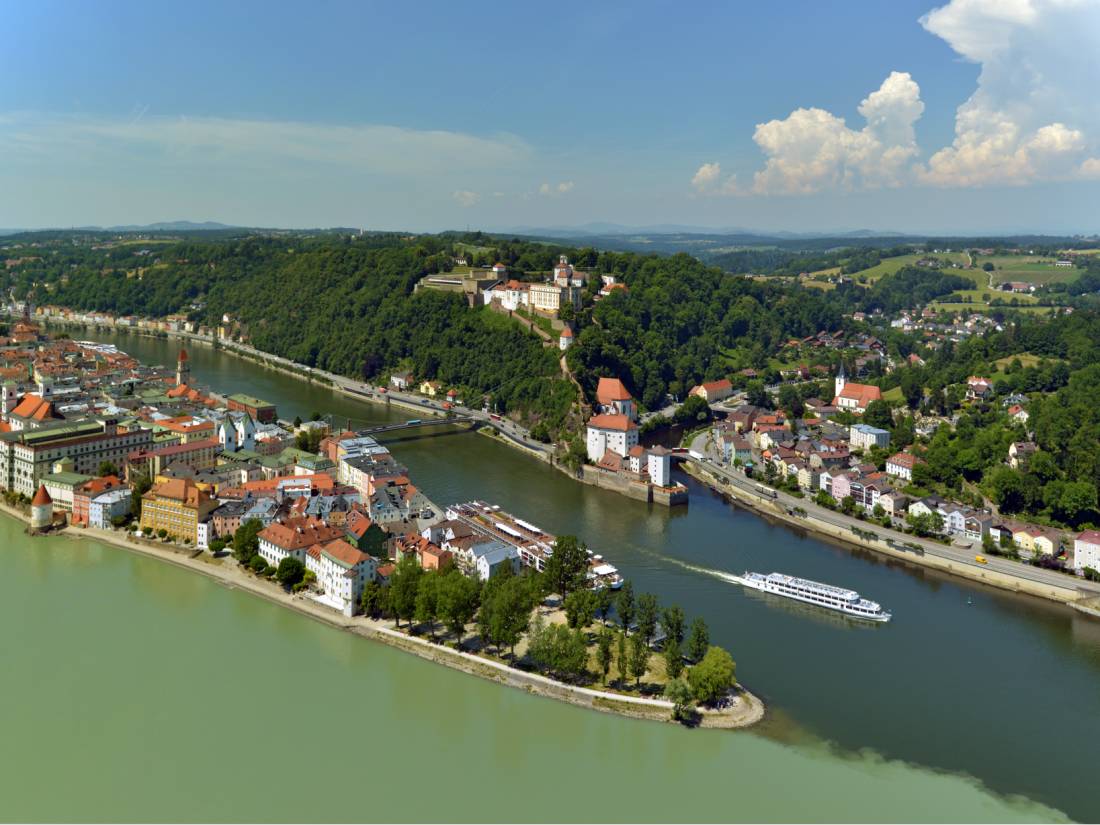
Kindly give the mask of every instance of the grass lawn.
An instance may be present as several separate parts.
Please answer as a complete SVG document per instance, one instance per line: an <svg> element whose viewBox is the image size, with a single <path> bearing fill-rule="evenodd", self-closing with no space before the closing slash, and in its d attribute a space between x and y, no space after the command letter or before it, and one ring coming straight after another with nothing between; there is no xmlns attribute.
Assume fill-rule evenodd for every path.
<svg viewBox="0 0 1100 825"><path fill-rule="evenodd" d="M891 404L897 404L904 403L904 396L900 387L894 387L882 393L883 400Z"/></svg>
<svg viewBox="0 0 1100 825"><path fill-rule="evenodd" d="M980 303L933 303L929 305L934 311L987 313L994 310L1030 312L1037 314L1051 314L1057 307L1030 305L1011 306L1007 305L993 307Z"/></svg>

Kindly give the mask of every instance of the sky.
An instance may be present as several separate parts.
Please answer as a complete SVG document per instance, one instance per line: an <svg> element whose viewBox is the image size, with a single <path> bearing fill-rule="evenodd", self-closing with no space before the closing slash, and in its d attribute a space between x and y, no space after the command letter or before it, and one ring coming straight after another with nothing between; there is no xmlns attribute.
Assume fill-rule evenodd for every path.
<svg viewBox="0 0 1100 825"><path fill-rule="evenodd" d="M591 222L817 232L856 230L973 234L987 232L1099 233L1100 214L1100 0L998 0L656 3L325 2L149 2L0 0L5 35L0 54L0 228L36 228L188 220L271 227L353 227L422 231L587 225Z"/></svg>

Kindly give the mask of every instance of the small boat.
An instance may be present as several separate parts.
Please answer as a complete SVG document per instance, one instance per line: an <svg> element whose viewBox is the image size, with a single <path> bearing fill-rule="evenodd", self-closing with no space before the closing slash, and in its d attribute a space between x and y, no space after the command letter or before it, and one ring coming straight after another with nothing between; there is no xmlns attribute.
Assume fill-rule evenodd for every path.
<svg viewBox="0 0 1100 825"><path fill-rule="evenodd" d="M891 619L891 614L883 610L879 604L861 597L856 591L774 572L767 575L747 571L741 579L742 584L753 589L782 596L870 621L887 622Z"/></svg>

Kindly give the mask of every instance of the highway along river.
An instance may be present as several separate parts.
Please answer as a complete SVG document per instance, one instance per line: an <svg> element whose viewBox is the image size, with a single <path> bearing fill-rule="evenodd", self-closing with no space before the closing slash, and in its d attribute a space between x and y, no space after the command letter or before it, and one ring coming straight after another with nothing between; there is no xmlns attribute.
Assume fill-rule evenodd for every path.
<svg viewBox="0 0 1100 825"><path fill-rule="evenodd" d="M4 572L8 587L5 651L11 692L4 704L5 754L0 791L9 818L293 819L684 820L760 819L985 820L1100 817L1095 771L1100 730L1100 623L1058 605L990 589L800 535L736 508L682 475L692 492L689 506L668 511L577 483L485 435L470 433L395 441L389 445L427 495L441 504L481 497L556 533L576 533L615 564L636 586L707 620L714 640L733 651L741 679L767 702L772 715L755 733L693 732L597 714L494 686L355 638L160 564L86 542L22 540L8 521ZM275 402L283 417L329 411L360 425L410 417L343 397L210 348L189 346L195 378L224 392L245 392ZM725 577L748 570L786 572L856 589L894 613L886 626L860 624L826 612L746 591ZM104 333L86 336L120 346L146 363L174 363L178 342Z"/></svg>

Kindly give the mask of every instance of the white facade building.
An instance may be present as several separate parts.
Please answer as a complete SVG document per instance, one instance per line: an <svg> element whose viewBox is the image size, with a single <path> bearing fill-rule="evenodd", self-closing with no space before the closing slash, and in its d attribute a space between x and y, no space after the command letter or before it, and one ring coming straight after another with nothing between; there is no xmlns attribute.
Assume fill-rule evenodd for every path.
<svg viewBox="0 0 1100 825"><path fill-rule="evenodd" d="M587 423L587 454L590 461L597 462L609 451L626 458L630 449L638 444L638 427L627 416L619 414L602 414L592 417Z"/></svg>
<svg viewBox="0 0 1100 825"><path fill-rule="evenodd" d="M850 426L849 437L851 449L859 449L868 450L875 447L885 448L889 444L890 436L889 431L863 424L858 424Z"/></svg>
<svg viewBox="0 0 1100 825"><path fill-rule="evenodd" d="M1077 536L1074 542L1074 567L1080 571L1087 567L1100 572L1100 531L1091 530L1083 532Z"/></svg>

